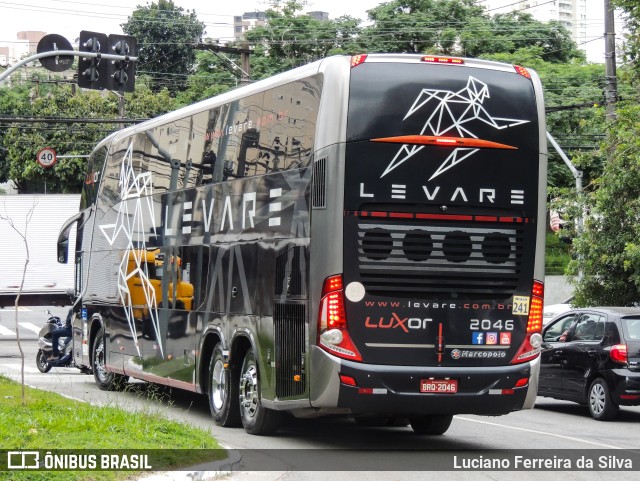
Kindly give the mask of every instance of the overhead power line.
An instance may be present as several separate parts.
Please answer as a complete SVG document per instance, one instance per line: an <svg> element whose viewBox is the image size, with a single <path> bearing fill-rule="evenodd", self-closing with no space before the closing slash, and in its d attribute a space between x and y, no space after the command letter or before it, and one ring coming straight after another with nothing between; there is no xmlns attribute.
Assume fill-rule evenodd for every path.
<svg viewBox="0 0 640 481"><path fill-rule="evenodd" d="M86 123L94 123L98 124L103 123L131 123L135 124L143 122L149 119L143 118L124 119L120 118L116 119L106 118L61 118L43 117L39 118L27 117L0 117L0 123L58 123L63 124Z"/></svg>

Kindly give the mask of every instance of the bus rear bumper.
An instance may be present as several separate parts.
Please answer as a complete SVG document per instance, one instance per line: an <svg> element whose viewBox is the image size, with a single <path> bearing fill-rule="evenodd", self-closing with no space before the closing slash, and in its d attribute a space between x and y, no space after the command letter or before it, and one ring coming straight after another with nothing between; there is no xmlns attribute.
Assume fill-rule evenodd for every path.
<svg viewBox="0 0 640 481"><path fill-rule="evenodd" d="M439 367L372 365L342 360L316 349L314 353L314 374L330 380L323 393L312 392L311 404L317 408L345 408L354 414L374 413L407 415L446 414L502 415L513 411L532 407L537 393L538 361L516 365L481 367ZM421 383L429 379L438 381L445 380L457 381L456 392L438 393L421 393ZM353 381L355 386L350 385L343 380ZM316 372L319 367L322 373Z"/></svg>

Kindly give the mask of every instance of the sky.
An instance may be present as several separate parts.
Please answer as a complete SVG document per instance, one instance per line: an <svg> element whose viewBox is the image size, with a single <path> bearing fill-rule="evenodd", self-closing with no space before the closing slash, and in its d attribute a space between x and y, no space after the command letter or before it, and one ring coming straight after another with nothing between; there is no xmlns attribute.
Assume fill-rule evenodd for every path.
<svg viewBox="0 0 640 481"><path fill-rule="evenodd" d="M34 30L63 35L73 42L81 30L86 30L112 34L122 34L121 25L138 5L142 6L152 2L145 0L108 0L102 3L98 0L0 0L0 42L15 40L17 31ZM253 11L263 11L269 8L269 0L173 0L175 4L187 10L195 10L200 20L206 24L206 36L217 38L223 41L232 39L233 16ZM332 19L343 15L349 15L366 20L366 10L377 6L382 0L308 0L304 11L319 10L329 12Z"/></svg>
<svg viewBox="0 0 640 481"><path fill-rule="evenodd" d="M74 42L82 29L109 34L122 34L121 25L138 5L145 5L151 2L146 0L108 0L102 3L98 0L0 0L0 43L15 41L17 31L32 30L59 34ZM233 16L256 10L266 10L269 6L269 0L174 0L175 4L187 10L195 10L199 18L206 26L206 36L224 41L232 39ZM366 21L366 11L384 2L380 0L307 0L307 6L304 11L318 10L328 12L331 19L347 14ZM603 20L603 0L588 0L587 22L590 27L588 35L591 39L601 36L604 31ZM604 40L595 40L588 43L588 60L595 62L604 63Z"/></svg>

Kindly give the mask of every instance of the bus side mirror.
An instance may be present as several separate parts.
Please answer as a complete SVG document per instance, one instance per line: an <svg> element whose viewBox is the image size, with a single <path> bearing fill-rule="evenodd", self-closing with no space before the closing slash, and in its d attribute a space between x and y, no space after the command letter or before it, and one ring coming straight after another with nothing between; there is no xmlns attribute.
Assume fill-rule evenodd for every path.
<svg viewBox="0 0 640 481"><path fill-rule="evenodd" d="M61 241L59 239L57 246L57 259L59 263L67 263L68 261L68 239Z"/></svg>
<svg viewBox="0 0 640 481"><path fill-rule="evenodd" d="M80 212L69 219L65 223L61 228L58 238L57 245L57 259L59 263L68 263L68 252L69 236L71 228L78 220L82 218L84 212Z"/></svg>

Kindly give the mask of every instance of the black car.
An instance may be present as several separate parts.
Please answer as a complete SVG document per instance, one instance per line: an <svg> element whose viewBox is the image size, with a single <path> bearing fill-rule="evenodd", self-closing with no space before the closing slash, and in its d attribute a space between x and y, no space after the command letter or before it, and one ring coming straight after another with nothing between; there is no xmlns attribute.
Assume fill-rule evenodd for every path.
<svg viewBox="0 0 640 481"><path fill-rule="evenodd" d="M559 315L544 328L538 395L587 404L592 417L597 420L609 420L615 417L620 405L640 405L640 308L614 307L571 309Z"/></svg>

